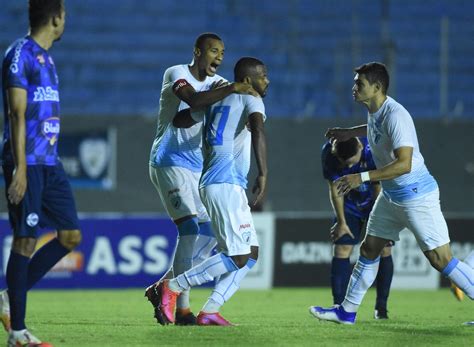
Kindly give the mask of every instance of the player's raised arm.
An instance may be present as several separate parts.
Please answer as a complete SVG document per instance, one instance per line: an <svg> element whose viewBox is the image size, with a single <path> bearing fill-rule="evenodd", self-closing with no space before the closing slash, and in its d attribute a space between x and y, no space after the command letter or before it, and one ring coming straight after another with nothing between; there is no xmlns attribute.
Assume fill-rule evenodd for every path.
<svg viewBox="0 0 474 347"><path fill-rule="evenodd" d="M189 128L198 123L203 121L204 116L204 112L202 111L198 111L194 112L189 107L178 112L173 119L173 126L177 128Z"/></svg>
<svg viewBox="0 0 474 347"><path fill-rule="evenodd" d="M27 90L20 88L9 88L7 93L9 108L8 115L10 123L10 130L12 141L12 150L14 158L15 170L13 176L12 182L8 190L8 198L12 204L17 204L22 200L26 190L27 184L27 179L26 172L27 168L25 150L26 135L25 116L27 101Z"/></svg>
<svg viewBox="0 0 474 347"><path fill-rule="evenodd" d="M252 205L256 205L263 197L266 189L266 183L268 171L267 165L267 161L266 140L264 129L264 116L260 113L254 113L249 116L249 123L251 134L252 141L252 145L256 160L258 171L258 175L255 182L252 192L257 195Z"/></svg>
<svg viewBox="0 0 474 347"><path fill-rule="evenodd" d="M258 96L258 93L253 89L251 84L240 82L236 82L219 87L218 88L206 91L198 92L189 84L184 80L176 81L175 85L173 89L176 95L185 102L192 108L197 109L206 107L220 100L233 93L244 94L248 94Z"/></svg>
<svg viewBox="0 0 474 347"><path fill-rule="evenodd" d="M331 128L326 131L325 135L331 142L334 140L342 141L346 141L353 137L358 137L367 136L367 125L366 124L362 125L349 128L341 128L337 127Z"/></svg>

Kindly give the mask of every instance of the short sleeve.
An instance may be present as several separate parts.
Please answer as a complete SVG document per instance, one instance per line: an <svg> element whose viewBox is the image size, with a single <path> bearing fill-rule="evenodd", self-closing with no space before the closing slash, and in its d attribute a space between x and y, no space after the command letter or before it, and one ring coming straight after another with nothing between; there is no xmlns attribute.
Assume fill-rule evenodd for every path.
<svg viewBox="0 0 474 347"><path fill-rule="evenodd" d="M246 100L245 108L246 112L246 114L250 116L251 114L256 113L260 113L264 116L263 117L264 122L266 120L265 107L262 98L252 96L248 95L249 96L245 96Z"/></svg>
<svg viewBox="0 0 474 347"><path fill-rule="evenodd" d="M16 50L18 46L13 48L13 52L7 56L7 61L4 63L7 68L5 82L6 89L7 88L17 87L16 88L28 89L29 84L28 79L28 65L30 61L30 56L26 50L20 50L18 54Z"/></svg>
<svg viewBox="0 0 474 347"><path fill-rule="evenodd" d="M173 66L166 71L164 79L170 83L171 83L173 92L174 93L176 94L180 89L186 86L190 86L191 84L186 80L187 76L185 72L181 66Z"/></svg>
<svg viewBox="0 0 474 347"><path fill-rule="evenodd" d="M416 136L414 136L415 132L414 124L412 119L408 112L404 109L400 109L393 112L392 111L386 121L387 132L388 136L391 140L393 149L397 149L401 147L415 147Z"/></svg>

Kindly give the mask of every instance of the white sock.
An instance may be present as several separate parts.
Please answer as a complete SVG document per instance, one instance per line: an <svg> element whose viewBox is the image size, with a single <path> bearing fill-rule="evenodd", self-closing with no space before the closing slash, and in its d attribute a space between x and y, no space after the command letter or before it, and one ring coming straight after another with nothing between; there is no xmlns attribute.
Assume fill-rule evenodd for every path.
<svg viewBox="0 0 474 347"><path fill-rule="evenodd" d="M460 262L457 258L453 258L442 272L446 276L453 282L470 298L474 301L474 269L465 263L461 261Z"/></svg>
<svg viewBox="0 0 474 347"><path fill-rule="evenodd" d="M346 312L357 312L358 309L366 293L375 280L378 270L380 260L380 256L374 260L370 260L361 256L360 256L353 270L347 290L345 298L342 304L341 304Z"/></svg>
<svg viewBox="0 0 474 347"><path fill-rule="evenodd" d="M201 263L206 259L209 258L213 250L217 244L215 237L204 235L199 235L197 239L195 244L192 262L193 262L193 267Z"/></svg>
<svg viewBox="0 0 474 347"><path fill-rule="evenodd" d="M182 274L171 280L169 284L170 289L176 291L181 292L192 287L206 283L212 280L216 277L232 271L238 270L238 268L229 256L227 256L222 253L219 253L207 259L199 265L195 266Z"/></svg>
<svg viewBox="0 0 474 347"><path fill-rule="evenodd" d="M474 250L470 252L464 260L463 262L470 266L472 268L474 268Z"/></svg>
<svg viewBox="0 0 474 347"><path fill-rule="evenodd" d="M193 265L192 260L192 256L197 237L194 233L193 235L183 235L178 237L177 244L174 256L173 265L174 275L176 276L181 274L190 269ZM176 306L178 308L190 308L189 297L189 290L184 290L178 298Z"/></svg>
<svg viewBox="0 0 474 347"><path fill-rule="evenodd" d="M255 264L257 262L255 260L250 258L245 266L239 270L224 274L220 276L219 280L217 280L215 287L211 295L206 303L201 311L208 313L218 312L221 306L231 298L240 287L240 283L247 274Z"/></svg>

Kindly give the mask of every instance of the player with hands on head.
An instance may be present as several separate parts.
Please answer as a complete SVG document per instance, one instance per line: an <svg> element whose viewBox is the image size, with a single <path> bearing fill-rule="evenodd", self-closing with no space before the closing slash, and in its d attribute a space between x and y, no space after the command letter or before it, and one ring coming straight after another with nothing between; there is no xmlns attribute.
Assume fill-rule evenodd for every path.
<svg viewBox="0 0 474 347"><path fill-rule="evenodd" d="M367 138L363 137L359 138L354 137L344 141L333 140L324 144L321 155L323 174L328 183L330 201L335 214L335 219L330 231L330 237L334 245L334 252L331 267L331 284L334 304L338 305L342 303L350 277L351 269L350 259L354 246L358 244L363 236L367 219L381 188L379 182L366 182L357 188L352 190L345 196L338 194L334 181L347 174L358 173L376 169L375 165ZM391 255L391 244L382 250L380 266L377 276L377 295L374 318L379 319L388 319L387 303L393 274L393 263Z"/></svg>

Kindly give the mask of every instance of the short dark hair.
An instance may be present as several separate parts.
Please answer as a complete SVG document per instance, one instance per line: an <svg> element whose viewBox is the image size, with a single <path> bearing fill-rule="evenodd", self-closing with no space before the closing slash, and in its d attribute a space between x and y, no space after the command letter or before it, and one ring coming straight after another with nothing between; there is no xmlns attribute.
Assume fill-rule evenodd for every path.
<svg viewBox="0 0 474 347"><path fill-rule="evenodd" d="M256 58L252 57L242 57L236 64L234 68L234 77L235 81L240 81L245 77L252 74L254 69L258 66L262 65L263 67L264 63L263 62Z"/></svg>
<svg viewBox="0 0 474 347"><path fill-rule="evenodd" d="M51 18L55 16L60 16L61 12L64 8L64 0L29 0L29 18L30 28L33 29L39 28L46 25Z"/></svg>
<svg viewBox="0 0 474 347"><path fill-rule="evenodd" d="M383 63L377 62L371 62L362 65L354 69L355 72L359 74L363 74L366 78L370 84L377 82L381 83L382 87L382 91L385 95L389 87L389 75L386 67Z"/></svg>
<svg viewBox="0 0 474 347"><path fill-rule="evenodd" d="M356 154L358 150L359 142L357 138L353 137L346 141L337 141L333 144L332 149L332 153L342 160L346 160L352 157Z"/></svg>
<svg viewBox="0 0 474 347"><path fill-rule="evenodd" d="M211 39L222 41L222 40L217 34L209 32L207 32L199 35L196 40L194 46L200 49L202 49L204 44L206 40Z"/></svg>

